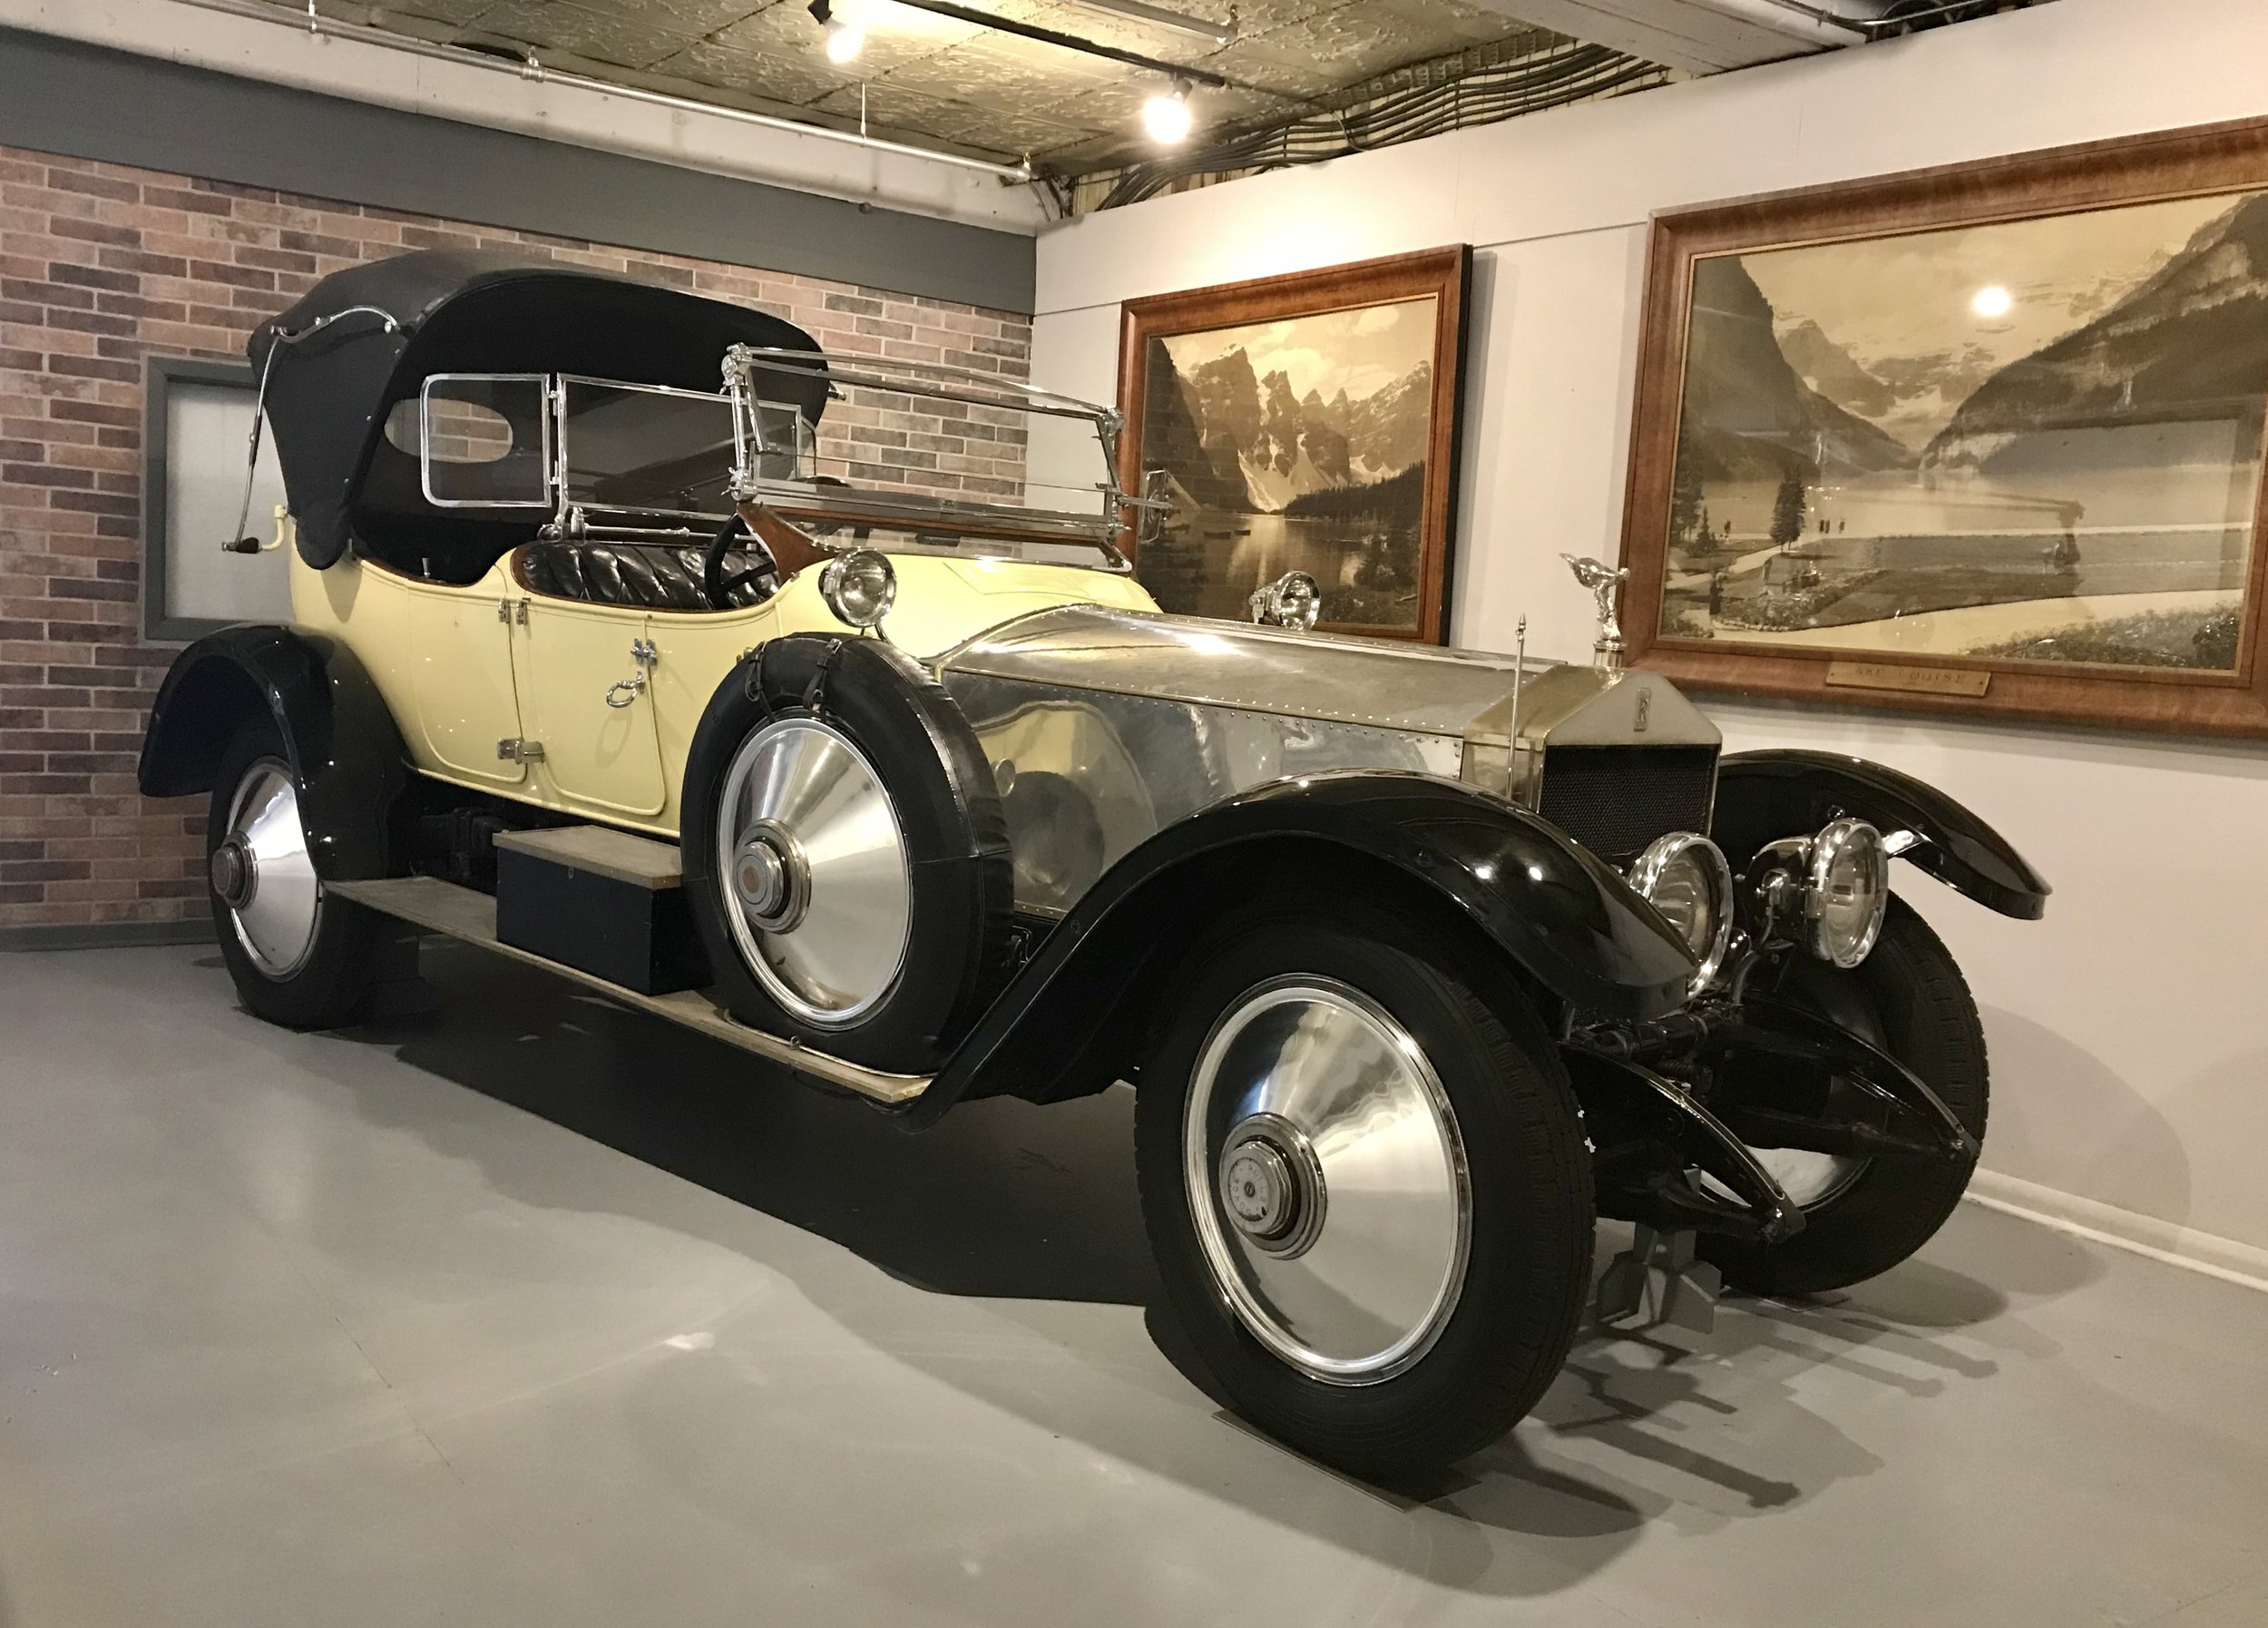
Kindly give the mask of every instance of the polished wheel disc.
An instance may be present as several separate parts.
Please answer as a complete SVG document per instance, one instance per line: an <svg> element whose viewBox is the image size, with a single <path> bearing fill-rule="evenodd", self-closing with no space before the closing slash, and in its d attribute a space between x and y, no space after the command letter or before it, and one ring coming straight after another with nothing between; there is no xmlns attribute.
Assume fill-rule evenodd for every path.
<svg viewBox="0 0 2268 1628"><path fill-rule="evenodd" d="M1752 1153L1799 1208L1810 1209L1823 1203L1843 1192L1865 1172L1870 1162L1864 1158L1785 1148L1751 1149Z"/></svg>
<svg viewBox="0 0 2268 1628"><path fill-rule="evenodd" d="M249 765L231 801L226 830L210 855L210 870L213 889L227 908L239 941L259 971L272 979L288 978L305 962L314 941L321 894L308 848L289 767L279 760L261 759Z"/></svg>
<svg viewBox="0 0 2268 1628"><path fill-rule="evenodd" d="M1456 1306L1469 1252L1472 1219L1463 1150L1446 1094L1415 1040L1376 1003L1336 981L1301 976L1266 983L1241 997L1214 1029L1198 1055L1184 1125L1184 1177L1198 1239L1219 1289L1247 1331L1309 1378L1334 1384L1374 1384L1409 1368L1431 1348Z"/></svg>
<svg viewBox="0 0 2268 1628"><path fill-rule="evenodd" d="M816 1026L841 1026L857 1019L890 992L905 961L911 915L911 877L896 814L870 762L846 737L818 720L797 718L769 723L750 735L732 761L722 786L716 861L725 888L727 922L748 966L772 997L793 1015Z"/></svg>

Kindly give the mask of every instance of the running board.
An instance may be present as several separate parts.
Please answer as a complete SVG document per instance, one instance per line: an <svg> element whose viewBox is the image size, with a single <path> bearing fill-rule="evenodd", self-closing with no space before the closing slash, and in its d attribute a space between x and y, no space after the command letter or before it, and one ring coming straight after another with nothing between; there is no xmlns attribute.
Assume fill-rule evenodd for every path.
<svg viewBox="0 0 2268 1628"><path fill-rule="evenodd" d="M562 976L619 1002L885 1105L901 1106L919 1097L931 1084L931 1076L895 1074L871 1070L739 1024L697 990L650 995L502 941L496 934L496 899L484 893L424 876L398 878L326 883L324 890L379 912Z"/></svg>

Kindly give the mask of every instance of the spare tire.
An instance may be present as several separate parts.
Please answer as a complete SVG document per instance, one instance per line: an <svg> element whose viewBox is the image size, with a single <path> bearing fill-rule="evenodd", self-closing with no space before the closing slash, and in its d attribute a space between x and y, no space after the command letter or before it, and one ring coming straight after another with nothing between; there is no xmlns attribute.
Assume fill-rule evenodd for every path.
<svg viewBox="0 0 2268 1628"><path fill-rule="evenodd" d="M689 751L680 829L685 890L723 1006L738 1020L868 1067L912 1074L933 1073L996 992L1004 976L1014 904L1012 859L1001 799L974 731L936 680L904 653L881 639L802 633L774 640L737 665L710 700Z"/></svg>

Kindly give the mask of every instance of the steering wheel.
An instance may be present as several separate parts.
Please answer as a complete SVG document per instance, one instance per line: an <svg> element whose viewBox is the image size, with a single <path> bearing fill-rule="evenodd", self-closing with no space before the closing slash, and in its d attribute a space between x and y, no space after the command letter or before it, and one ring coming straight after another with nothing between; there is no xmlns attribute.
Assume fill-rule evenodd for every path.
<svg viewBox="0 0 2268 1628"><path fill-rule="evenodd" d="M725 523L704 552L701 590L711 607L723 612L741 608L733 596L738 593L777 577L777 569L769 551L749 528L742 516L736 515ZM755 561L745 567L728 571L725 557L738 546L752 553Z"/></svg>

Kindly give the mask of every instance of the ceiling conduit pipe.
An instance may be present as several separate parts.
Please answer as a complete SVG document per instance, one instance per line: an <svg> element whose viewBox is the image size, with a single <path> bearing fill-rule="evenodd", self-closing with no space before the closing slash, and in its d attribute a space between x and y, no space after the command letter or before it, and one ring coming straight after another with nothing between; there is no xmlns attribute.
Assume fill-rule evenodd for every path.
<svg viewBox="0 0 2268 1628"><path fill-rule="evenodd" d="M995 176L1004 182L1020 184L1032 181L1032 172L1024 164L1010 165L713 103L698 101L545 67L531 53L521 59L324 17L310 10L298 15L267 0L176 0L179 4L266 22L304 26L310 34L348 40L408 54L498 72L674 111L714 117L798 136L961 168Z"/></svg>
<svg viewBox="0 0 2268 1628"><path fill-rule="evenodd" d="M1891 8L1890 0L1698 0L1705 8L1814 42L1829 48L1863 42Z"/></svg>
<svg viewBox="0 0 2268 1628"><path fill-rule="evenodd" d="M1893 0L1469 0L1470 4L1579 40L1692 74L1708 74L1867 43L1885 26Z"/></svg>

